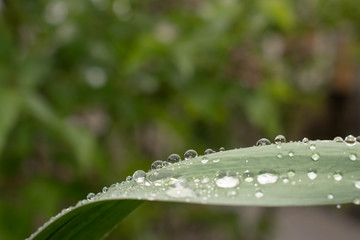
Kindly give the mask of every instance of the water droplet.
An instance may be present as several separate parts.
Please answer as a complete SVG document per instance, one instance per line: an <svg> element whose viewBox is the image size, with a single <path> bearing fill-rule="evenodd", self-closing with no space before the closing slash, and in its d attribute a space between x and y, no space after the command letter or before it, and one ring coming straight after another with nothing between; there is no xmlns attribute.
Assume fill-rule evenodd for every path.
<svg viewBox="0 0 360 240"><path fill-rule="evenodd" d="M360 205L360 198L356 198L353 200L353 204L358 205Z"/></svg>
<svg viewBox="0 0 360 240"><path fill-rule="evenodd" d="M225 148L224 147L220 147L219 150L220 152L225 151Z"/></svg>
<svg viewBox="0 0 360 240"><path fill-rule="evenodd" d="M311 157L313 161L318 161L320 159L320 155L317 153L312 153Z"/></svg>
<svg viewBox="0 0 360 240"><path fill-rule="evenodd" d="M316 144L315 145L314 143L310 144L310 148L309 146L310 150L316 150Z"/></svg>
<svg viewBox="0 0 360 240"><path fill-rule="evenodd" d="M287 184L289 181L290 180L286 177L283 177L283 181L282 179L283 183Z"/></svg>
<svg viewBox="0 0 360 240"><path fill-rule="evenodd" d="M233 197L237 195L238 194L237 191L233 190L232 191L228 191L226 195L229 197Z"/></svg>
<svg viewBox="0 0 360 240"><path fill-rule="evenodd" d="M93 201L95 196L95 194L91 192L87 195L87 200L89 201Z"/></svg>
<svg viewBox="0 0 360 240"><path fill-rule="evenodd" d="M126 178L126 182L131 182L132 181L132 177L131 176L127 176Z"/></svg>
<svg viewBox="0 0 360 240"><path fill-rule="evenodd" d="M271 170L263 170L257 175L257 179L258 183L263 184L271 184L276 183L278 179L278 175L275 171Z"/></svg>
<svg viewBox="0 0 360 240"><path fill-rule="evenodd" d="M278 157L279 159L283 157L284 156L280 153L278 153L277 155L277 159Z"/></svg>
<svg viewBox="0 0 360 240"><path fill-rule="evenodd" d="M206 155L210 154L215 153L215 151L209 148L210 149L206 149L204 153Z"/></svg>
<svg viewBox="0 0 360 240"><path fill-rule="evenodd" d="M271 143L268 139L264 138L259 139L256 143L256 146L261 146L270 145Z"/></svg>
<svg viewBox="0 0 360 240"><path fill-rule="evenodd" d="M288 153L289 157L293 157L294 156L294 152L291 151Z"/></svg>
<svg viewBox="0 0 360 240"><path fill-rule="evenodd" d="M347 137L346 135L345 142L348 146L354 146L356 143L356 138L354 136L350 135L348 135Z"/></svg>
<svg viewBox="0 0 360 240"><path fill-rule="evenodd" d="M232 188L237 186L240 182L238 177L236 173L231 171L224 171L217 175L217 177L215 180L216 185L221 188Z"/></svg>
<svg viewBox="0 0 360 240"><path fill-rule="evenodd" d="M309 169L307 173L307 175L310 180L315 180L313 179L317 178L317 171L313 169Z"/></svg>
<svg viewBox="0 0 360 240"><path fill-rule="evenodd" d="M254 195L255 195L256 198L262 198L264 195L263 191L259 189L257 190L256 190Z"/></svg>
<svg viewBox="0 0 360 240"><path fill-rule="evenodd" d="M217 158L212 161L215 163L216 163L220 162L220 158Z"/></svg>
<svg viewBox="0 0 360 240"><path fill-rule="evenodd" d="M334 173L333 174L332 176L335 181L341 181L343 177L341 172L339 171L338 171Z"/></svg>
<svg viewBox="0 0 360 240"><path fill-rule="evenodd" d="M203 156L201 160L201 163L204 164L208 163L209 159L207 157Z"/></svg>
<svg viewBox="0 0 360 240"><path fill-rule="evenodd" d="M327 197L329 200L330 200L334 198L334 195L332 194L328 194Z"/></svg>
<svg viewBox="0 0 360 240"><path fill-rule="evenodd" d="M354 184L356 188L360 189L360 180L356 180L358 181L354 181L356 182Z"/></svg>
<svg viewBox="0 0 360 240"><path fill-rule="evenodd" d="M146 175L146 173L142 170L138 170L134 172L133 177L134 181L138 183L143 183L145 179Z"/></svg>
<svg viewBox="0 0 360 240"><path fill-rule="evenodd" d="M360 142L360 136L357 136L356 138L357 142Z"/></svg>
<svg viewBox="0 0 360 240"><path fill-rule="evenodd" d="M335 137L333 141L338 142L339 143L344 141L342 137L338 136L336 137Z"/></svg>
<svg viewBox="0 0 360 240"><path fill-rule="evenodd" d="M177 154L172 154L168 157L167 161L170 163L176 163L180 161L181 161L181 157Z"/></svg>
<svg viewBox="0 0 360 240"><path fill-rule="evenodd" d="M204 177L206 178L203 178L201 182L204 183L208 183L210 180L211 179Z"/></svg>
<svg viewBox="0 0 360 240"><path fill-rule="evenodd" d="M302 141L305 145L306 144L309 142L309 139L305 137L304 137Z"/></svg>
<svg viewBox="0 0 360 240"><path fill-rule="evenodd" d="M254 174L253 174L248 171L246 171L243 176L244 181L250 183L254 181Z"/></svg>
<svg viewBox="0 0 360 240"><path fill-rule="evenodd" d="M185 160L186 160L197 157L198 155L196 151L192 149L190 149L186 151L184 155Z"/></svg>
<svg viewBox="0 0 360 240"><path fill-rule="evenodd" d="M274 140L275 143L278 144L285 143L286 142L286 138L282 135L277 135Z"/></svg>
<svg viewBox="0 0 360 240"><path fill-rule="evenodd" d="M349 155L349 159L352 161L356 161L357 159L357 155L354 153L350 153Z"/></svg>
<svg viewBox="0 0 360 240"><path fill-rule="evenodd" d="M104 186L106 187L103 187L102 192L105 193L108 191L108 187Z"/></svg>
<svg viewBox="0 0 360 240"><path fill-rule="evenodd" d="M163 161L161 160L157 160L153 162L151 166L151 169L156 170L154 169L159 169L163 167Z"/></svg>
<svg viewBox="0 0 360 240"><path fill-rule="evenodd" d="M295 170L289 170L287 173L287 174L290 178L295 177L296 173L295 174Z"/></svg>
<svg viewBox="0 0 360 240"><path fill-rule="evenodd" d="M174 183L174 186L172 186L166 191L166 195L167 195L174 198L190 198L195 197L195 193L186 183L179 181L178 181Z"/></svg>
<svg viewBox="0 0 360 240"><path fill-rule="evenodd" d="M338 203L336 206L337 209L340 209L341 207L340 203L339 205Z"/></svg>

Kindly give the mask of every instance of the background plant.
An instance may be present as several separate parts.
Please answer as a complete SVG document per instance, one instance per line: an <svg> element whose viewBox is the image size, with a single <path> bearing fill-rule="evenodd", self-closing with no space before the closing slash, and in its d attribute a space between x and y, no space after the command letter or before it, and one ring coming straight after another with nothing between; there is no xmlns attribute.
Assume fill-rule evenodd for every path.
<svg viewBox="0 0 360 240"><path fill-rule="evenodd" d="M319 1L298 2L282 0L270 1L169 1L81 0L76 2L66 0L42 1L0 0L0 150L0 238L5 239L21 239L28 235L60 209L73 204L89 192L125 178L136 169L146 169L154 159L165 159L171 153L194 147L200 152L208 148L249 146L261 137L272 138L280 132L294 140L304 137L330 139L337 135L356 134L359 130L358 100L359 4L353 0L337 2ZM142 208L141 219L135 214L113 235L120 234L124 239L149 238L165 238L170 235L203 237L220 235L235 239L240 238L246 225L235 212L214 208L189 208L189 213L176 205L155 206L151 208ZM255 239L271 231L272 210L261 210L261 218L253 224ZM48 193L46 198L40 197L44 192ZM188 232L183 233L183 228L190 228ZM193 229L186 224L199 226ZM168 229L161 229L167 223Z"/></svg>

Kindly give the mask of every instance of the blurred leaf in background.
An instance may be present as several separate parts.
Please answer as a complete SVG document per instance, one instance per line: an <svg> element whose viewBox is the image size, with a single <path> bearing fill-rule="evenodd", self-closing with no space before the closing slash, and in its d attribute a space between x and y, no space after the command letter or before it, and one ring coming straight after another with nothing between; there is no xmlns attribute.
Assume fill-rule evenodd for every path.
<svg viewBox="0 0 360 240"><path fill-rule="evenodd" d="M74 204L89 192L99 191L103 186L123 180L136 169L148 169L153 160L167 158L171 153L193 148L201 153L207 148L229 148L253 145L259 137L273 138L281 132L289 139L298 140L305 136L312 138L332 138L336 135L357 134L359 130L359 39L360 5L354 0L331 2L322 0L301 2L284 0L266 1L210 1L188 0L184 1L134 0L54 0L48 1L0 0L0 239L20 239L26 237L45 221L64 207ZM275 227L268 223L273 213L266 210L259 212L250 228L238 212L202 207L198 209L155 204L153 208L142 207L140 216L137 210L109 239L167 239L176 231L179 240L191 235L201 239L209 239L208 228L213 229L210 235L233 239L262 239L270 234ZM172 220L168 231L161 228ZM247 235L240 229L253 229Z"/></svg>

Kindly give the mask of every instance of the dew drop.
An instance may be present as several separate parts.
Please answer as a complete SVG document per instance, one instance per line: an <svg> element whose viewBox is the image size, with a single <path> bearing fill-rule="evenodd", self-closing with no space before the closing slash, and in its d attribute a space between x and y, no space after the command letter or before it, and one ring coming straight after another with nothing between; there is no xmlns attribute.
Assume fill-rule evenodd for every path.
<svg viewBox="0 0 360 240"><path fill-rule="evenodd" d="M143 183L145 179L146 175L146 173L142 170L138 170L134 172L133 176L133 180L138 183Z"/></svg>
<svg viewBox="0 0 360 240"><path fill-rule="evenodd" d="M360 136L357 136L356 139L357 142L360 142Z"/></svg>
<svg viewBox="0 0 360 240"><path fill-rule="evenodd" d="M283 177L282 182L283 180L284 185L285 184L289 183L289 179L287 177Z"/></svg>
<svg viewBox="0 0 360 240"><path fill-rule="evenodd" d="M348 146L354 146L356 143L356 138L352 135L348 135L347 137L346 135L345 142Z"/></svg>
<svg viewBox="0 0 360 240"><path fill-rule="evenodd" d="M259 139L256 143L256 146L261 146L270 145L271 143L268 139L264 138Z"/></svg>
<svg viewBox="0 0 360 240"><path fill-rule="evenodd" d="M166 195L167 195L174 198L190 198L195 197L195 192L186 184L182 182L176 182L173 187L171 187L166 191Z"/></svg>
<svg viewBox="0 0 360 240"><path fill-rule="evenodd" d="M288 177L293 178L291 177L295 177L296 173L295 174L295 170L292 169L287 172Z"/></svg>
<svg viewBox="0 0 360 240"><path fill-rule="evenodd" d="M184 155L185 160L186 160L197 157L198 155L198 154L195 150L191 149L190 149L186 151Z"/></svg>
<svg viewBox="0 0 360 240"><path fill-rule="evenodd" d="M90 192L87 196L87 200L89 201L93 201L95 196L95 193Z"/></svg>
<svg viewBox="0 0 360 240"><path fill-rule="evenodd" d="M338 142L339 143L344 141L342 137L338 136L334 138L333 141Z"/></svg>
<svg viewBox="0 0 360 240"><path fill-rule="evenodd" d="M318 161L320 159L320 155L317 153L312 153L311 157L313 161Z"/></svg>
<svg viewBox="0 0 360 240"><path fill-rule="evenodd" d="M243 176L244 181L250 183L254 181L254 175L248 171L246 171Z"/></svg>
<svg viewBox="0 0 360 240"><path fill-rule="evenodd" d="M282 135L277 135L274 140L275 143L278 144L285 143L286 142L286 138Z"/></svg>
<svg viewBox="0 0 360 240"><path fill-rule="evenodd" d="M353 204L358 205L360 205L360 198L356 198L353 200Z"/></svg>
<svg viewBox="0 0 360 240"><path fill-rule="evenodd" d="M132 181L132 177L131 176L127 176L126 178L126 182L131 182Z"/></svg>
<svg viewBox="0 0 360 240"><path fill-rule="evenodd" d="M330 200L334 198L334 195L332 194L328 194L327 197L329 200Z"/></svg>
<svg viewBox="0 0 360 240"><path fill-rule="evenodd" d="M204 152L205 155L211 154L216 152L215 151L209 148L210 149L206 149Z"/></svg>
<svg viewBox="0 0 360 240"><path fill-rule="evenodd" d="M294 152L291 151L288 153L289 157L293 157L295 155Z"/></svg>
<svg viewBox="0 0 360 240"><path fill-rule="evenodd" d="M349 159L352 161L356 161L357 159L357 155L354 153L350 153L349 155Z"/></svg>
<svg viewBox="0 0 360 240"><path fill-rule="evenodd" d="M309 141L309 139L305 137L302 139L302 143L307 144Z"/></svg>
<svg viewBox="0 0 360 240"><path fill-rule="evenodd" d="M180 161L181 161L181 157L177 154L172 154L168 157L167 161L170 163L176 163Z"/></svg>
<svg viewBox="0 0 360 240"><path fill-rule="evenodd" d="M340 203L339 205L338 203L336 206L337 209L340 209L341 207Z"/></svg>
<svg viewBox="0 0 360 240"><path fill-rule="evenodd" d="M207 157L203 156L201 160L201 163L204 164L208 163L209 159Z"/></svg>
<svg viewBox="0 0 360 240"><path fill-rule="evenodd" d="M254 195L255 195L256 198L262 198L264 195L263 191L259 189L257 190L256 190Z"/></svg>
<svg viewBox="0 0 360 240"><path fill-rule="evenodd" d="M359 189L360 189L360 180L356 180L358 181L355 181L354 186Z"/></svg>
<svg viewBox="0 0 360 240"><path fill-rule="evenodd" d="M157 160L153 162L151 166L151 169L156 170L154 169L159 169L163 167L163 161L161 160Z"/></svg>
<svg viewBox="0 0 360 240"><path fill-rule="evenodd" d="M332 176L335 181L341 181L343 177L341 172L339 171L338 171L334 173L333 174Z"/></svg>
<svg viewBox="0 0 360 240"><path fill-rule="evenodd" d="M102 192L104 193L108 192L108 187L104 186L106 187L103 187Z"/></svg>
<svg viewBox="0 0 360 240"><path fill-rule="evenodd" d="M271 170L263 170L257 175L257 179L258 183L263 184L271 184L276 183L278 179L278 175L275 171Z"/></svg>
<svg viewBox="0 0 360 240"><path fill-rule="evenodd" d="M315 145L314 143L310 144L310 148L309 146L310 150L316 150L316 144Z"/></svg>
<svg viewBox="0 0 360 240"><path fill-rule="evenodd" d="M277 155L277 159L278 157L279 159L283 157L284 156L280 153L278 153Z"/></svg>
<svg viewBox="0 0 360 240"><path fill-rule="evenodd" d="M310 180L315 180L313 179L317 178L317 171L314 169L309 169L307 173L307 175Z"/></svg>
<svg viewBox="0 0 360 240"><path fill-rule="evenodd" d="M225 151L225 148L224 147L220 147L219 150L220 152Z"/></svg>
<svg viewBox="0 0 360 240"><path fill-rule="evenodd" d="M221 188L232 188L237 186L240 182L238 177L236 173L231 171L225 171L218 174L216 179L215 180L216 185Z"/></svg>
<svg viewBox="0 0 360 240"><path fill-rule="evenodd" d="M215 163L216 163L220 162L220 158L217 158L212 161Z"/></svg>

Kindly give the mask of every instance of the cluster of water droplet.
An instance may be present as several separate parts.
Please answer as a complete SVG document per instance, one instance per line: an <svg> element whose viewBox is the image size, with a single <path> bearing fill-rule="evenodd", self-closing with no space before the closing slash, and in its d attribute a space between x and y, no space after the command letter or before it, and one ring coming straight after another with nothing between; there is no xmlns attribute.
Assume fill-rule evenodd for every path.
<svg viewBox="0 0 360 240"><path fill-rule="evenodd" d="M212 177L208 176L202 176L200 172L191 177L185 177L177 173L176 170L197 163L201 166L209 164L219 164L221 157L217 152L211 149L206 149L203 156L199 156L195 150L189 149L184 154L184 160L177 154L171 154L166 161L161 160L157 160L152 163L150 171L137 170L123 182L113 184L109 187L105 187L98 193L89 193L85 199L78 202L76 207L101 199L112 198L132 198L135 196L139 199L153 200L159 198L179 199L187 201L194 199L200 199L202 203L206 203L209 199L221 197L223 195L234 200L238 195L242 198L246 197L260 199L266 197L266 190L268 185L279 184L284 184L284 186L290 186L298 184L307 179L307 184L312 185L318 177L318 172L316 168L312 168L300 170L289 169L282 174L272 169L264 169L258 172L253 172L246 168L247 159L243 160L244 168L244 172L237 172L231 169L226 169L216 172ZM274 143L264 137L256 142L255 147L274 145L278 151L273 158L282 161L281 159L296 159L297 152L290 150L285 151L282 146L286 143L286 139L283 135L279 135L274 138ZM334 138L334 143L344 144L350 148L346 153L351 161L357 161L357 156L356 151L352 147L359 144L360 138L350 135L344 138L338 137ZM311 141L305 137L300 143L307 148L310 153L309 159L313 161L314 166L322 159L316 145L316 141ZM342 181L344 176L341 171L336 171L328 175L336 183ZM39 230L43 229L55 219L70 211L73 207L64 210L54 217ZM253 186L251 195L248 192L246 196L240 194L242 186ZM330 193L323 197L330 200L337 199L334 195ZM354 187L360 190L360 178L354 182ZM358 198L354 199L354 204L360 205L360 194ZM225 151L225 148L220 148L219 152ZM188 161L197 157L199 160ZM143 191L150 186L149 191Z"/></svg>

